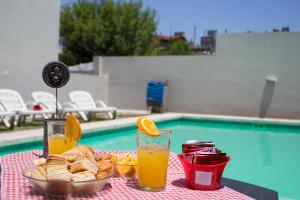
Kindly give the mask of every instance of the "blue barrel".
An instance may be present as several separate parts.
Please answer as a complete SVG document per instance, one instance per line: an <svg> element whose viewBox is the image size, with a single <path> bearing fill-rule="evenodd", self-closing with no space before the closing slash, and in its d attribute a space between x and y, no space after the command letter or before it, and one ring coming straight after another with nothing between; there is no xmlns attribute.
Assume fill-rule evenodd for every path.
<svg viewBox="0 0 300 200"><path fill-rule="evenodd" d="M162 81L149 81L147 85L147 105L150 106L162 106L163 102L164 86L164 82Z"/></svg>

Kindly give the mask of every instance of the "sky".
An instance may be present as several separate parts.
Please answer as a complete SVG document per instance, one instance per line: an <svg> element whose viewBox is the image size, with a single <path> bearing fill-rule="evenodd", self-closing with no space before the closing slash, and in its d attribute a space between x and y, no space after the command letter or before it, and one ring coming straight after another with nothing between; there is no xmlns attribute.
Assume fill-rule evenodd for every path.
<svg viewBox="0 0 300 200"><path fill-rule="evenodd" d="M185 32L188 40L194 40L194 27L196 27L196 43L199 43L200 38L208 29L217 29L218 34L223 34L226 30L230 33L238 33L250 31L257 32L271 32L273 28L280 29L285 26L289 26L291 31L300 31L300 0L143 0L144 8L149 7L156 10L158 23L157 32L166 35L174 34L174 32L181 31ZM63 5L75 0L61 0L61 4Z"/></svg>

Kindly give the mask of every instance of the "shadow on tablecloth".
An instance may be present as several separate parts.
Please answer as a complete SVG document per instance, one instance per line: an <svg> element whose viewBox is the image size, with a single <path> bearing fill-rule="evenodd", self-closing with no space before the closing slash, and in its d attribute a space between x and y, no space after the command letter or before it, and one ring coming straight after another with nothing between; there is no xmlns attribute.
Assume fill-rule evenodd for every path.
<svg viewBox="0 0 300 200"><path fill-rule="evenodd" d="M177 187L182 188L186 188L185 183L185 179L183 178L178 179L173 181L172 182L171 184ZM225 187L221 185L218 189L218 190L223 188Z"/></svg>
<svg viewBox="0 0 300 200"><path fill-rule="evenodd" d="M278 194L276 191L258 186L243 182L227 178L222 178L221 182L221 186L219 189L223 188L224 186L232 189L243 194L258 200L278 200ZM177 186L175 187L185 188L185 179L183 178L179 178L181 179L174 180L172 183L172 185Z"/></svg>

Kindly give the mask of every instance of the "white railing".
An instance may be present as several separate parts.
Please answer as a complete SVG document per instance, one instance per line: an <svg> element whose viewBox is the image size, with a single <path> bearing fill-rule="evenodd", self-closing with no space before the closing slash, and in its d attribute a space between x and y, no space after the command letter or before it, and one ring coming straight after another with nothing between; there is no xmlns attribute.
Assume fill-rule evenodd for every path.
<svg viewBox="0 0 300 200"><path fill-rule="evenodd" d="M70 72L77 73L83 73L90 74L94 74L94 67L93 62L89 62L91 63L81 63L77 65L71 66L69 68Z"/></svg>

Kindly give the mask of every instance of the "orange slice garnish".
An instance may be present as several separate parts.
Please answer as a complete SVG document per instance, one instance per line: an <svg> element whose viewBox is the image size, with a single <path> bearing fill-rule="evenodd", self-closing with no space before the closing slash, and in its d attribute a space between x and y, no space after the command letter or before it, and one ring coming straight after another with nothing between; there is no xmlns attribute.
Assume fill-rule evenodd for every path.
<svg viewBox="0 0 300 200"><path fill-rule="evenodd" d="M146 117L141 117L137 119L137 123L138 129L144 133L145 134L152 137L156 137L160 136L160 134L155 124L150 118Z"/></svg>
<svg viewBox="0 0 300 200"><path fill-rule="evenodd" d="M69 140L73 140L78 141L80 139L81 135L81 127L79 122L75 115L73 113L69 113L71 114L67 117L65 127L65 135Z"/></svg>

